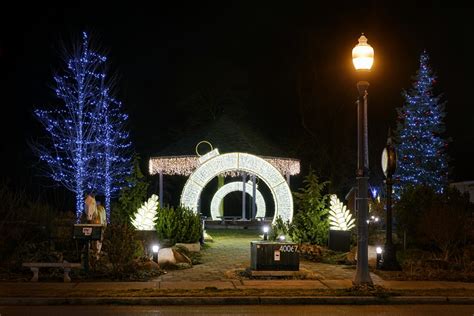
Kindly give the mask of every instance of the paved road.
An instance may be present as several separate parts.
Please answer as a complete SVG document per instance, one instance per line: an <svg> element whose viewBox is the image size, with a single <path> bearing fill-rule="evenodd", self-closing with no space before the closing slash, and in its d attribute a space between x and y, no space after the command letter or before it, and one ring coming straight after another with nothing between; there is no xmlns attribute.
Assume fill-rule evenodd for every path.
<svg viewBox="0 0 474 316"><path fill-rule="evenodd" d="M395 315L399 316L406 315L425 315L436 316L441 315L472 316L474 313L474 305L393 305L389 306L385 305L355 306L328 305L324 306L319 305L313 306L284 306L280 305L236 306L228 305L226 306L165 306L159 307L137 306L14 306L4 307L0 306L0 316L32 315L39 316L48 315L89 316L98 315L102 316L113 315L158 315L163 316L174 315L200 315L204 316L211 315L257 315L261 316L268 315L276 316L283 315L296 315L300 316L309 315L318 315L373 316L377 315L382 316Z"/></svg>

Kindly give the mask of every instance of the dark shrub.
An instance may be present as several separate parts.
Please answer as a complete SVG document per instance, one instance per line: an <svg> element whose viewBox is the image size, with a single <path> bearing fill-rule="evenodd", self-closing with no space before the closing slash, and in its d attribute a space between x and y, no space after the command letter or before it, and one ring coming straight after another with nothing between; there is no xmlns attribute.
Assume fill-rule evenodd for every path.
<svg viewBox="0 0 474 316"><path fill-rule="evenodd" d="M469 221L469 197L460 193L459 191L453 188L447 188L443 195L438 196L436 200L431 204L429 208L425 209L418 223L418 231L421 236L420 242L426 244L431 244L441 251L441 259L446 260L450 259L451 255L462 245L466 243L467 225Z"/></svg>
<svg viewBox="0 0 474 316"><path fill-rule="evenodd" d="M164 207L158 209L156 225L157 233L159 241L167 243L169 246L175 243L193 243L199 241L202 234L202 227L200 215L189 209L181 206L176 208L170 207Z"/></svg>
<svg viewBox="0 0 474 316"><path fill-rule="evenodd" d="M104 239L103 250L107 255L109 261L112 266L113 273L117 274L129 271L133 268L133 260L140 255L140 243L135 240L135 235L134 228L127 224L112 224L107 226Z"/></svg>
<svg viewBox="0 0 474 316"><path fill-rule="evenodd" d="M420 243L421 236L418 230L422 216L431 206L437 199L437 195L432 188L424 186L413 187L413 186L406 189L399 201L394 204L394 212L397 231L399 236L407 235L407 244L411 245L415 245Z"/></svg>
<svg viewBox="0 0 474 316"><path fill-rule="evenodd" d="M147 192L149 184L140 169L140 157L135 154L132 172L130 176L126 178L127 185L120 190L118 201L112 205L111 216L111 221L115 223L130 223L130 216L136 212L143 202L147 200Z"/></svg>
<svg viewBox="0 0 474 316"><path fill-rule="evenodd" d="M272 224L271 230L270 230L268 235L268 239L274 241L278 239L278 237L284 235L287 239L289 236L289 225L291 225L287 222L288 223L283 222L282 218L278 216L274 224Z"/></svg>
<svg viewBox="0 0 474 316"><path fill-rule="evenodd" d="M446 188L443 194L436 194L431 188L422 186L408 188L405 192L395 206L395 212L399 234L406 232L408 241L411 245L425 249L432 250L436 253L441 252L441 259L448 260L456 249L467 243L469 223L471 219L471 206L469 202L469 195L461 194L456 188Z"/></svg>
<svg viewBox="0 0 474 316"><path fill-rule="evenodd" d="M329 212L328 203L329 195L324 193L325 189L329 182L324 182L320 183L318 178L314 171L310 170L309 174L305 178L304 182L305 186L298 192L294 193L296 213L289 228L289 233L293 241L301 243L307 242L313 244L326 245L327 243L329 228L329 222L328 218Z"/></svg>

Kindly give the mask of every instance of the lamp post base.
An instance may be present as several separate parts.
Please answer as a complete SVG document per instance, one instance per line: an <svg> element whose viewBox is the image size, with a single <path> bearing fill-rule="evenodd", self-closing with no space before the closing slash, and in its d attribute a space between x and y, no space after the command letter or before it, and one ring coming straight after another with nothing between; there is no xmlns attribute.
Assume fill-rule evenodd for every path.
<svg viewBox="0 0 474 316"><path fill-rule="evenodd" d="M397 261L396 256L396 250L394 245L392 244L385 244L384 249L383 258L382 262L380 266L380 270L393 271L398 271L402 270L401 267Z"/></svg>

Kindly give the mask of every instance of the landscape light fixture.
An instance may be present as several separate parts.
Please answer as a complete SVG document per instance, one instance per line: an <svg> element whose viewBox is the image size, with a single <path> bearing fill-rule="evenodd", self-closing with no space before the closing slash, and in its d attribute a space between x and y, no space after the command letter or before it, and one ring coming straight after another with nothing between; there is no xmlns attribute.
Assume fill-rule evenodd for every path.
<svg viewBox="0 0 474 316"><path fill-rule="evenodd" d="M376 249L376 268L379 269L381 267L382 259L383 248L379 246L377 246Z"/></svg>
<svg viewBox="0 0 474 316"><path fill-rule="evenodd" d="M268 240L268 236L269 228L268 226L264 226L263 229L264 236L263 234L263 240Z"/></svg>
<svg viewBox="0 0 474 316"><path fill-rule="evenodd" d="M154 262L158 263L158 259L159 245L153 245L152 247L153 257L153 261L156 261Z"/></svg>

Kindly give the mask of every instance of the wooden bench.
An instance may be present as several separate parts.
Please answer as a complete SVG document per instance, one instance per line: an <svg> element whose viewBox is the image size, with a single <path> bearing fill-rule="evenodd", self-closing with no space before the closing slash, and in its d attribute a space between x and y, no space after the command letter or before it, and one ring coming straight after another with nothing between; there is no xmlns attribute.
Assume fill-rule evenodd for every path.
<svg viewBox="0 0 474 316"><path fill-rule="evenodd" d="M239 220L243 217L239 216L219 216L216 218L220 218L222 220L222 224L225 224L226 221L232 221L234 224L236 220Z"/></svg>
<svg viewBox="0 0 474 316"><path fill-rule="evenodd" d="M61 262L55 263L32 262L23 263L22 266L25 267L29 267L32 272L33 272L33 276L31 280L31 282L37 282L38 280L39 268L46 268L50 267L55 268L62 268L64 272L64 282L71 282L71 279L69 275L71 268L80 268L83 266L79 263L71 263L64 261L66 262L60 263Z"/></svg>

